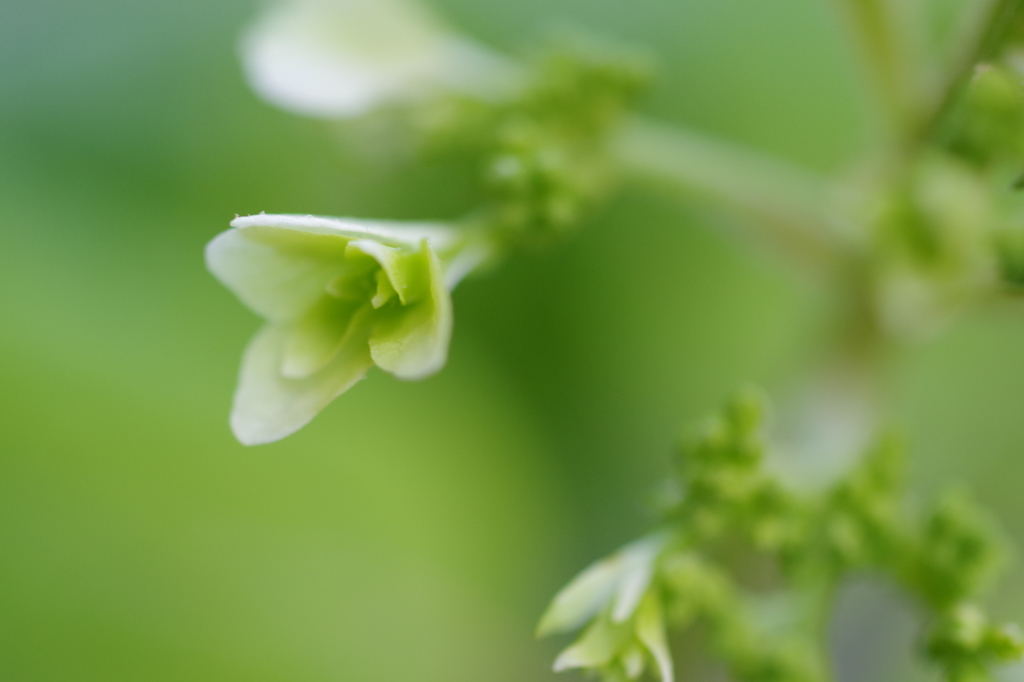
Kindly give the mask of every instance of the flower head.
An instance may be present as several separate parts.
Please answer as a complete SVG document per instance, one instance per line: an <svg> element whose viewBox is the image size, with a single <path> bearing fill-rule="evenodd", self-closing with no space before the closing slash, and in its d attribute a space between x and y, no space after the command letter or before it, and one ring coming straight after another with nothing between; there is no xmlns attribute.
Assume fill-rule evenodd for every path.
<svg viewBox="0 0 1024 682"><path fill-rule="evenodd" d="M270 9L244 35L241 47L243 61L250 84L265 100L295 113L328 118L347 118L362 115L381 105L413 101L433 91L446 90L487 96L504 90L516 69L504 58L477 43L450 30L414 0L287 0Z"/></svg>
<svg viewBox="0 0 1024 682"><path fill-rule="evenodd" d="M266 322L245 351L231 418L232 431L244 445L277 441L302 427L335 398L362 378L373 364L403 379L421 379L438 371L446 361L452 326L451 287L468 268L464 257L455 257L463 242L457 230L433 224L398 224L376 221L261 214L238 218L206 247L206 261L211 272Z"/></svg>
<svg viewBox="0 0 1024 682"><path fill-rule="evenodd" d="M538 626L538 636L575 630L589 623L578 640L560 654L554 665L555 671L580 668L602 672L604 679L638 679L649 662L656 669L662 682L673 682L673 667L668 648L661 605L652 587L656 563L673 538L669 533L663 531L654 533L628 545L609 557L590 566L558 593Z"/></svg>

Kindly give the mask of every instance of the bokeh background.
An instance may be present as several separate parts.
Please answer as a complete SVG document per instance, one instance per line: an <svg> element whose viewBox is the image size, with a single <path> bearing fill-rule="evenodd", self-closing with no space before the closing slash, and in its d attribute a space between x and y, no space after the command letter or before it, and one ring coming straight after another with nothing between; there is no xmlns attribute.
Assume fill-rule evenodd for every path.
<svg viewBox="0 0 1024 682"><path fill-rule="evenodd" d="M465 188L442 165L396 173L367 165L341 147L329 126L274 110L247 91L236 57L236 35L260 8L250 0L5 0L0 3L0 679L4 682L255 682L544 680L561 641L534 641L532 629L550 596L581 567L649 527L649 496L667 472L678 428L714 409L735 386L750 381L777 386L798 371L817 338L822 302L783 265L710 229L707 212L631 187L604 209L570 246L513 263L456 291L456 332L448 369L429 381L406 385L376 371L299 434L275 445L246 449L232 440L226 422L239 354L259 323L203 270L202 248L234 215L265 211L396 218L450 218L466 208ZM817 0L518 0L438 0L435 4L454 24L497 47L515 52L555 28L577 27L647 49L659 60L659 81L642 106L648 113L697 127L827 171L842 166L870 134L869 110L843 30L828 3ZM894 380L896 415L914 445L915 488L922 493L954 483L971 485L1024 547L1024 308L1008 303L972 315L910 357ZM998 615L1024 619L1024 566L1018 561L992 597ZM873 672L847 672L844 679L872 679Z"/></svg>

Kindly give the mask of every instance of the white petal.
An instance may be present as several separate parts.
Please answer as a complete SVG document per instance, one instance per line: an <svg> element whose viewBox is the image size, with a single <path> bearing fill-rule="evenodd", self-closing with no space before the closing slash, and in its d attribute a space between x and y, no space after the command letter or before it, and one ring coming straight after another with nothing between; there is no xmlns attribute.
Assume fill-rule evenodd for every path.
<svg viewBox="0 0 1024 682"><path fill-rule="evenodd" d="M435 250L443 252L460 238L458 231L439 223L397 222L347 218L339 218L282 214L259 214L235 218L230 225L235 228L268 227L324 235L337 235L352 239L372 239L390 246L402 246L418 249L422 240L428 239Z"/></svg>
<svg viewBox="0 0 1024 682"><path fill-rule="evenodd" d="M402 379L415 380L424 378L439 371L446 362L452 333L453 315L450 293L445 286L442 264L426 240L421 247L421 256L427 271L427 290L425 298L407 305L381 310L369 340L372 358L378 366Z"/></svg>
<svg viewBox="0 0 1024 682"><path fill-rule="evenodd" d="M582 572L567 586L558 593L542 619L537 632L538 636L574 630L592 618L614 599L611 615L614 623L624 622L632 615L648 587L653 574L654 563L671 538L671 534L660 532L645 537L625 546L612 555L593 564Z"/></svg>
<svg viewBox="0 0 1024 682"><path fill-rule="evenodd" d="M209 270L250 308L269 321L282 322L297 319L321 298L327 282L336 277L344 270L344 250L349 240L339 235L259 228L255 229L233 229L219 235L206 246L206 259Z"/></svg>
<svg viewBox="0 0 1024 682"><path fill-rule="evenodd" d="M667 533L658 533L641 539L625 547L620 551L622 570L614 604L612 611L612 621L623 622L632 615L646 592L652 578L656 559L666 545L670 537Z"/></svg>
<svg viewBox="0 0 1024 682"><path fill-rule="evenodd" d="M538 636L575 630L592 618L607 604L617 589L623 566L620 556L617 554L593 564L581 573L557 594L542 618L537 630Z"/></svg>
<svg viewBox="0 0 1024 682"><path fill-rule="evenodd" d="M363 378L372 364L367 345L367 324L357 319L352 324L342 347L325 367L311 376L301 379L287 379L279 372L290 329L286 326L268 324L251 341L244 355L231 418L231 426L239 441L247 445L267 443L278 440L298 430L335 398Z"/></svg>
<svg viewBox="0 0 1024 682"><path fill-rule="evenodd" d="M266 100L288 110L305 115L334 118L359 116L382 104L412 100L437 87L488 93L495 89L499 81L510 80L511 69L504 60L480 45L449 32L417 2L398 0L291 0L269 10L243 37L241 48L245 69L252 87Z"/></svg>
<svg viewBox="0 0 1024 682"><path fill-rule="evenodd" d="M445 286L451 291L469 274L483 266L496 257L496 248L491 242L481 242L469 244L459 250L446 265L445 276Z"/></svg>

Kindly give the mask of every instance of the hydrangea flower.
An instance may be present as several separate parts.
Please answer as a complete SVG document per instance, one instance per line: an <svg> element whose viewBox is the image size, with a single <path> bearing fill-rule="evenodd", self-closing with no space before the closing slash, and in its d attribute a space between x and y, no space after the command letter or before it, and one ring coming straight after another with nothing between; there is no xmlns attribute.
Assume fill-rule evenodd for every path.
<svg viewBox="0 0 1024 682"><path fill-rule="evenodd" d="M674 676L660 601L652 589L656 563L673 538L669 532L657 532L628 545L609 557L597 562L585 570L557 594L538 626L538 636L575 630L589 623L577 641L561 653L553 665L555 671L579 668L598 671L605 680L625 679L634 680L639 678L650 659L662 682L673 682Z"/></svg>
<svg viewBox="0 0 1024 682"><path fill-rule="evenodd" d="M244 35L241 45L243 63L251 86L263 99L292 112L325 118L347 118L360 116L381 105L413 101L435 91L444 90L487 96L502 92L515 80L515 69L508 60L485 47L446 28L438 19L412 0L288 0L270 8Z"/></svg>
<svg viewBox="0 0 1024 682"><path fill-rule="evenodd" d="M244 445L277 441L302 427L336 397L358 382L374 364L402 379L417 380L435 373L445 364L452 327L451 287L480 260L480 249L466 248L466 239L456 229L434 224L399 224L377 221L262 214L234 219L232 229L214 238L206 248L207 268L247 306L267 321L245 350L231 417L232 430Z"/></svg>

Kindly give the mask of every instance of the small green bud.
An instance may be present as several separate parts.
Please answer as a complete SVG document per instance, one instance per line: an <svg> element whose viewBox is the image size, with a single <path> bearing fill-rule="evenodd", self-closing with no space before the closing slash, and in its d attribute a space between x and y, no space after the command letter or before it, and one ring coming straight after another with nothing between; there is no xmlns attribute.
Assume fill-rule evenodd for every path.
<svg viewBox="0 0 1024 682"><path fill-rule="evenodd" d="M965 95L949 119L949 147L955 153L975 164L984 167L997 161L1011 159L1024 160L1024 90L1020 75L1005 66L997 64L978 65Z"/></svg>
<svg viewBox="0 0 1024 682"><path fill-rule="evenodd" d="M1024 230L1018 229L1005 229L995 232L994 239L1001 280L1016 290L1024 290Z"/></svg>
<svg viewBox="0 0 1024 682"><path fill-rule="evenodd" d="M960 601L975 594L990 576L999 558L995 535L990 524L963 493L952 493L943 499L927 521L917 559L916 584L930 602L940 607Z"/></svg>

